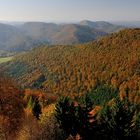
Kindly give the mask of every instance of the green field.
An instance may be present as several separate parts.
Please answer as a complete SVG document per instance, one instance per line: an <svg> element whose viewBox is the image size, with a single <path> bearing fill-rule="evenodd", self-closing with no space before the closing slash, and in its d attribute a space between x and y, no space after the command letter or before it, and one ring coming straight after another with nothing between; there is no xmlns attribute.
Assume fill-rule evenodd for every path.
<svg viewBox="0 0 140 140"><path fill-rule="evenodd" d="M0 64L3 63L7 62L12 60L13 57L6 57L4 58L0 58Z"/></svg>

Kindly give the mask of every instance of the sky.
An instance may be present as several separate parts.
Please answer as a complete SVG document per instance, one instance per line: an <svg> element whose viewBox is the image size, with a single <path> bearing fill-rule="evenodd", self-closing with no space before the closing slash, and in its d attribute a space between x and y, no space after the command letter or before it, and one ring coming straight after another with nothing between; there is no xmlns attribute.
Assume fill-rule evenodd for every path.
<svg viewBox="0 0 140 140"><path fill-rule="evenodd" d="M140 21L140 0L0 0L0 20L9 21L49 21L64 22L77 21L84 20L84 19L97 21L101 20L110 21Z"/></svg>

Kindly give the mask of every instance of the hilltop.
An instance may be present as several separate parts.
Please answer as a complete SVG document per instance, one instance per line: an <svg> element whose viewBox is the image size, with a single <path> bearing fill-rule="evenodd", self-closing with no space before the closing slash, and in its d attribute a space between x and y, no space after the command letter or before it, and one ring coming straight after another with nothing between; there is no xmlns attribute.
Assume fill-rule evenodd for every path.
<svg viewBox="0 0 140 140"><path fill-rule="evenodd" d="M87 20L84 20L82 21L78 24L88 26L91 28L93 28L107 33L111 33L116 32L124 28L124 26L117 25L109 23L110 22L102 21L97 21L95 22Z"/></svg>

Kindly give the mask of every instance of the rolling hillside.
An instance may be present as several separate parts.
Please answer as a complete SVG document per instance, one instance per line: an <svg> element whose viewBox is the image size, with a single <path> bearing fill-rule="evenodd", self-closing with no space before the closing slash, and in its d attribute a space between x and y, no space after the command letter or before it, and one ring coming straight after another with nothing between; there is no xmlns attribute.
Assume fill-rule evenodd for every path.
<svg viewBox="0 0 140 140"><path fill-rule="evenodd" d="M86 43L86 42L94 40L100 37L109 33L115 32L122 28L119 26L114 25L107 22L98 22L86 21L82 21L82 22L75 24L56 24L52 23L36 22L28 22L18 25L12 25L4 24L0 23L0 56L8 56L12 54L13 53L25 51L30 50L35 47L37 47L44 44L58 45L67 45L81 43Z"/></svg>
<svg viewBox="0 0 140 140"><path fill-rule="evenodd" d="M94 40L102 36L107 35L105 32L99 31L95 29L91 29L90 27L86 26L79 25L73 24L69 24L61 26L59 31L53 36L52 37L52 43L50 44L57 44L55 45L60 44L62 45L67 44L65 45L69 44L73 44L84 43L89 41Z"/></svg>
<svg viewBox="0 0 140 140"><path fill-rule="evenodd" d="M104 83L120 89L123 95L127 89L132 99L135 100L135 95L139 95L140 85L140 74L139 70L140 66L140 29L127 29L116 33L112 34L99 40L83 45L67 46L42 47L34 50L25 54L17 56L13 61L3 65L1 65L1 69L6 70L9 75L15 79L20 85L24 87L37 88L44 90L48 93L55 94L70 94L75 95L84 93L92 89L101 83Z"/></svg>
<svg viewBox="0 0 140 140"><path fill-rule="evenodd" d="M83 43L93 40L101 36L105 35L107 34L102 31L100 31L93 29L89 28L91 27L79 25L73 24L58 25L53 23L49 23L35 22L27 22L29 23L25 23L21 28L25 33L27 35L34 40L50 44L60 44L58 45L66 44Z"/></svg>

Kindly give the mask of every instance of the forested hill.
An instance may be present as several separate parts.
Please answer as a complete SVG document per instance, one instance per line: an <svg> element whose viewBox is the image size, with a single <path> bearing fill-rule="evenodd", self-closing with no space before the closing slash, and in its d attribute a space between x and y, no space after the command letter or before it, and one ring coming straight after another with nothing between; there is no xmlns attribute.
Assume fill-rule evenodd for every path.
<svg viewBox="0 0 140 140"><path fill-rule="evenodd" d="M12 77L16 79L19 84L24 87L39 88L44 90L48 93L57 94L72 94L72 95L84 93L94 88L97 84L104 83L120 89L120 92L123 94L127 89L127 91L131 99L137 100L135 95L138 95L140 90L140 29L128 29L112 34L99 40L82 45L68 46L41 47L34 50L25 54L17 56L13 61L6 64L1 65L1 69L6 70L8 74Z"/></svg>
<svg viewBox="0 0 140 140"><path fill-rule="evenodd" d="M119 26L102 21L96 22L88 21L83 21L79 23L55 24L56 23L37 22L26 22L19 25L14 25L4 24L0 23L0 56L9 56L19 52L27 51L44 44L56 45L60 44L62 45L66 45L82 43L88 42L96 39L100 37L109 34L107 33L117 32L118 30L126 28L126 27Z"/></svg>

